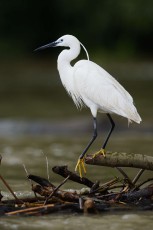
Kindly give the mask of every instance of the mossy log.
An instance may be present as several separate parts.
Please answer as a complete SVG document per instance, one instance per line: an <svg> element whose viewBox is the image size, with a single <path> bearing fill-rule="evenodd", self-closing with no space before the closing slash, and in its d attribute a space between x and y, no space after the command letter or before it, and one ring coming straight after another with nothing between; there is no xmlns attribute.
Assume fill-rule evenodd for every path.
<svg viewBox="0 0 153 230"><path fill-rule="evenodd" d="M118 152L107 152L105 156L101 155L100 154L94 157L92 156L94 155L87 155L85 159L86 164L103 166L114 167L130 167L143 169L148 170L152 170L153 172L153 157L145 155L139 154L130 153Z"/></svg>

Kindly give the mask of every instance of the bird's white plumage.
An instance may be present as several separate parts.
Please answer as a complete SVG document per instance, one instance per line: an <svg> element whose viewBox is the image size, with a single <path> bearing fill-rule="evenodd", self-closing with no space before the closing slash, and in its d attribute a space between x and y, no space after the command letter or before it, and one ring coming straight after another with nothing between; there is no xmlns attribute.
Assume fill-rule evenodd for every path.
<svg viewBox="0 0 153 230"><path fill-rule="evenodd" d="M74 101L77 107L84 105L90 108L92 114L95 118L98 111L105 113L114 113L122 116L128 119L128 121L134 121L140 123L141 119L133 103L133 100L130 94L125 90L121 84L101 67L93 62L88 60L83 60L79 61L73 66L69 63L78 56L80 52L80 46L81 44L78 39L71 35L65 35L57 40L57 46L62 46L69 47L69 49L66 49L61 52L58 58L58 68L61 80L64 86Z"/></svg>
<svg viewBox="0 0 153 230"><path fill-rule="evenodd" d="M86 153L92 144L95 140L97 136L97 120L96 118L98 110L100 112L107 113L107 116L111 124L111 128L102 146L101 150L94 154L93 158L98 154L102 154L105 158L105 149L111 134L115 126L115 124L110 114L112 113L117 114L126 118L130 121L134 121L140 123L141 119L133 103L133 99L129 93L125 90L121 84L102 68L93 62L90 61L88 53L86 49L83 45L77 38L71 35L65 35L60 38L56 41L45 45L38 48L35 50L40 50L45 49L50 47L54 47L61 46L70 48L68 49L64 49L58 57L58 69L62 83L67 91L69 93L77 107L81 107L84 105L90 108L91 112L93 116L93 124L94 132L92 138L80 156L76 165L75 171L79 170L80 176L82 178L82 168L85 174L86 172L84 162L84 158ZM84 60L78 61L73 67L70 62L77 57L80 53L81 45L86 53L88 60Z"/></svg>

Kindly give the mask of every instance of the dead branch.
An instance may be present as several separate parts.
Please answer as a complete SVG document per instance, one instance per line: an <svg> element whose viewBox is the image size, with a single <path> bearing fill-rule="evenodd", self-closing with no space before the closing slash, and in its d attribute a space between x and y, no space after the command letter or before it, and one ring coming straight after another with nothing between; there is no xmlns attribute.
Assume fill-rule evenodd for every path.
<svg viewBox="0 0 153 230"><path fill-rule="evenodd" d="M115 168L124 176L124 180L126 183L127 181L130 188L134 187L134 185L131 180L128 176L123 170L122 168L118 167Z"/></svg>
<svg viewBox="0 0 153 230"><path fill-rule="evenodd" d="M149 181L153 181L153 178L148 178L148 179L142 182L135 187L138 188L139 188L146 183L151 182Z"/></svg>
<svg viewBox="0 0 153 230"><path fill-rule="evenodd" d="M95 192L106 193L111 187L112 189L112 186L118 182L119 182L119 178L114 178L116 179L112 179L111 181L105 183L98 187L94 189L92 189L90 190L90 194L97 193Z"/></svg>
<svg viewBox="0 0 153 230"><path fill-rule="evenodd" d="M13 191L9 185L4 178L0 175L0 178L4 184L10 192L15 199L17 203L24 203L19 199L18 198Z"/></svg>
<svg viewBox="0 0 153 230"><path fill-rule="evenodd" d="M50 187L54 188L56 187L45 178L39 177L40 176L31 175L31 174L27 176L27 178L34 181L44 187L47 186L45 187Z"/></svg>
<svg viewBox="0 0 153 230"><path fill-rule="evenodd" d="M129 202L136 200L139 200L143 198L149 198L153 196L153 186L149 186L149 187L138 190L139 191L130 192L123 194L122 195L120 198L120 200L124 201Z"/></svg>
<svg viewBox="0 0 153 230"><path fill-rule="evenodd" d="M134 178L132 182L133 184L137 184L136 183L139 179L141 175L142 175L145 170L144 169L140 169L136 176Z"/></svg>
<svg viewBox="0 0 153 230"><path fill-rule="evenodd" d="M51 185L50 181L47 185L47 179L45 179L40 177L39 176L37 180L37 176L31 175L30 174L30 179L31 179L38 183L42 184L42 181L45 180L45 184L44 186L36 184L37 185L32 186L32 190L36 193L47 198L47 202L48 200L48 196L49 198L51 197L52 199L52 194L57 197L64 201L75 202L79 202L79 195L74 191L75 192L71 192L59 190L59 188L63 183L59 184L61 185L56 188L52 183Z"/></svg>
<svg viewBox="0 0 153 230"><path fill-rule="evenodd" d="M153 171L153 157L140 154L126 153L120 152L122 153L114 152L107 152L105 157L102 155L97 155L97 156L93 158L93 155L87 155L85 161L88 164L92 165L96 165L112 167L130 167L144 169Z"/></svg>
<svg viewBox="0 0 153 230"><path fill-rule="evenodd" d="M71 175L67 176L68 177L63 180L65 181L61 181L63 182L57 186L49 196L50 197L47 197L44 203L46 205L49 199L51 199L54 195L59 189L60 187L66 183L70 176Z"/></svg>
<svg viewBox="0 0 153 230"><path fill-rule="evenodd" d="M57 212L68 213L83 213L87 214L91 213L95 214L106 211L124 210L124 211L135 208L138 210L153 210L153 185L152 183L153 177L141 183L137 184L139 178L144 171L144 169L141 169L134 178L132 181L120 166L137 167L142 167L143 162L146 168L152 170L153 161L150 161L151 157L144 156L136 154L112 153L107 153L105 158L102 156L98 156L94 158L91 156L87 156L86 161L90 164L93 162L98 165L104 165L117 168L123 176L123 179L115 178L103 184L98 182L94 183L85 177L81 178L76 174L68 170L67 166L54 166L52 171L66 178L57 186L56 186L46 179L39 176L28 175L27 178L37 183L32 183L32 190L35 194L39 194L39 196L30 198L24 198L20 201L14 196L15 200L1 200L0 207L0 215L10 215L8 216L16 215L33 216L44 215ZM65 191L60 188L68 179L87 186L91 189L86 188L89 191L82 193L82 190L78 191L72 190ZM151 184L145 186L143 185L151 180ZM3 181L2 175L0 178ZM141 188L142 184L144 188ZM5 186L9 189L7 185Z"/></svg>
<svg viewBox="0 0 153 230"><path fill-rule="evenodd" d="M71 180L78 183L85 185L90 188L93 188L91 187L95 184L93 182L88 179L84 177L82 177L82 178L75 173L70 171L69 171L67 166L56 166L52 168L52 171L57 174L63 176L61 177L67 178L69 175L69 180Z"/></svg>

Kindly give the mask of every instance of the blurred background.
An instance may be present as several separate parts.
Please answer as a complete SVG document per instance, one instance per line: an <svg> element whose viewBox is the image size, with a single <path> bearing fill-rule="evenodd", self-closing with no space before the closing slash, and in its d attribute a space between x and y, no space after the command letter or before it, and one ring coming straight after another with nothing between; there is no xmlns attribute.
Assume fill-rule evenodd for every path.
<svg viewBox="0 0 153 230"><path fill-rule="evenodd" d="M61 85L56 66L57 57L61 49L52 49L39 53L34 53L33 50L42 45L55 40L65 34L71 34L76 36L86 47L90 55L90 59L96 62L104 68L121 82L130 92L133 96L137 107L145 121L153 113L151 98L152 88L151 80L152 82L153 32L153 2L148 0L131 1L105 0L93 2L86 0L82 0L72 1L68 0L60 1L41 0L25 1L2 1L0 3L0 27L1 31L0 42L0 76L1 80L0 89L0 103L1 107L0 114L1 119L51 119L59 117L61 118L73 115L83 117L78 113ZM81 57L85 57L84 52Z"/></svg>
<svg viewBox="0 0 153 230"><path fill-rule="evenodd" d="M41 168L42 160L43 159L42 152L45 152L54 166L58 163L64 164L68 164L74 168L77 159L82 150L85 146L92 134L92 119L89 110L85 109L78 111L70 98L61 84L56 65L58 55L62 49L60 48L54 48L37 53L33 50L40 46L55 40L61 36L67 34L71 34L75 36L84 44L88 51L91 60L99 64L120 82L130 93L133 97L137 108L142 118L143 122L141 125L133 124L128 128L127 121L123 118L117 116L113 116L116 123L116 128L107 148L113 151L122 151L152 154L153 146L153 67L152 63L153 59L153 0L130 0L126 1L114 0L99 0L95 1L83 0L58 0L54 1L48 0L29 0L23 1L15 0L11 1L5 0L0 0L0 7L0 117L0 150L4 161L3 165L15 167L15 170L5 171L6 176L10 179L19 177L24 178L24 170L20 168L22 160L28 165L32 164L31 169L35 172ZM100 134L93 148L95 150L99 149L104 138L109 128L109 123L105 114L98 115L99 131ZM84 51L80 54L80 58L86 58ZM19 166L20 174L16 172Z"/></svg>

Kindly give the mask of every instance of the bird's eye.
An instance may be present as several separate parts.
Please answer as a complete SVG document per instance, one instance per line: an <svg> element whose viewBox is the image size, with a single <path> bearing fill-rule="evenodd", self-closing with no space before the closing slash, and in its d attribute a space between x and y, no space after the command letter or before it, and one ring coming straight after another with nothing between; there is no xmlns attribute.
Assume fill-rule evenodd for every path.
<svg viewBox="0 0 153 230"><path fill-rule="evenodd" d="M63 39L61 39L61 42L63 42Z"/></svg>

